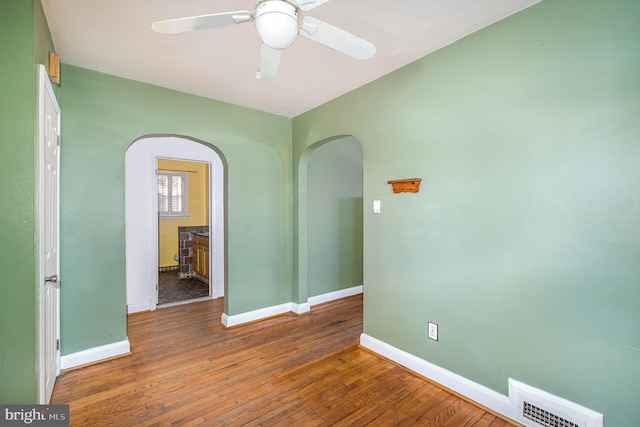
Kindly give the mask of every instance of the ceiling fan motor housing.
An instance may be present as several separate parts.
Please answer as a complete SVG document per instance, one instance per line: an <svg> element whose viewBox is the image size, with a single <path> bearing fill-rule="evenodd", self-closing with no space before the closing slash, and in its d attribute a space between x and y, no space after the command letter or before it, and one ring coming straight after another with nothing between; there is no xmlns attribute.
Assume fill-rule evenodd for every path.
<svg viewBox="0 0 640 427"><path fill-rule="evenodd" d="M266 45L274 49L284 49L290 46L296 39L298 35L298 11L296 7L284 1L278 0L267 0L259 4L256 9L255 14L256 29L262 42Z"/></svg>

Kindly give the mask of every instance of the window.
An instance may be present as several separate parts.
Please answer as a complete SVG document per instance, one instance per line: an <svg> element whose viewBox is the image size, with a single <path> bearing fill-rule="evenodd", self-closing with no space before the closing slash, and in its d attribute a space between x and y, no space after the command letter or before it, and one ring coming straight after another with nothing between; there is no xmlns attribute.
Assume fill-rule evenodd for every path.
<svg viewBox="0 0 640 427"><path fill-rule="evenodd" d="M158 213L161 218L184 218L188 217L187 188L187 172L176 171L158 170L157 177L158 207Z"/></svg>

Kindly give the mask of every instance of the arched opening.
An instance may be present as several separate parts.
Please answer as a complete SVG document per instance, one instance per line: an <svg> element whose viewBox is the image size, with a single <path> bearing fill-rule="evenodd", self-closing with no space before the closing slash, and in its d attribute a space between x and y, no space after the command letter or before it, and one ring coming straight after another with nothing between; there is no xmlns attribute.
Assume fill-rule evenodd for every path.
<svg viewBox="0 0 640 427"><path fill-rule="evenodd" d="M300 158L298 173L298 202L297 209L298 219L297 264L296 285L294 289L294 301L308 309L312 305L349 295L362 292L362 241L363 157L360 143L352 136L344 135L330 138L320 141L307 148Z"/></svg>
<svg viewBox="0 0 640 427"><path fill-rule="evenodd" d="M179 160L209 163L209 217L208 221L210 232L209 262L211 297L216 298L224 296L226 291L226 270L225 249L226 245L225 224L225 160L221 153L214 147L204 142L181 136L145 136L134 141L127 151L125 158L126 284L127 313L155 310L157 303L158 252L158 224L156 167L158 158L167 158Z"/></svg>

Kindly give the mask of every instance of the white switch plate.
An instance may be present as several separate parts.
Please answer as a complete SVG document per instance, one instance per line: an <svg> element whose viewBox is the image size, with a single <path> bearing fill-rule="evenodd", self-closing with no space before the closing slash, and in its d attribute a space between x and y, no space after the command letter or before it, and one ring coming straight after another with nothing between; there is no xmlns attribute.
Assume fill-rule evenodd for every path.
<svg viewBox="0 0 640 427"><path fill-rule="evenodd" d="M432 323L433 322L428 322L428 335L427 333L428 338L433 340L438 341L438 324Z"/></svg>
<svg viewBox="0 0 640 427"><path fill-rule="evenodd" d="M377 199L373 201L373 213L376 214L380 214L381 210L381 201L378 199Z"/></svg>

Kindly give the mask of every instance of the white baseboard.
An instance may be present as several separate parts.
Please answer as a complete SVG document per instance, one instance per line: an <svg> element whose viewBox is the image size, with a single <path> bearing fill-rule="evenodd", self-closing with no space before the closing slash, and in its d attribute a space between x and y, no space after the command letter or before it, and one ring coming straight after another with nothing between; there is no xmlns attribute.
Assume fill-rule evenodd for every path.
<svg viewBox="0 0 640 427"><path fill-rule="evenodd" d="M312 306L324 303L343 298L363 293L363 285L358 285L360 286L356 286L331 292L308 298L308 302L310 306Z"/></svg>
<svg viewBox="0 0 640 427"><path fill-rule="evenodd" d="M143 302L145 303L129 304L127 306L127 314L130 314L139 312L155 310L156 307L149 302Z"/></svg>
<svg viewBox="0 0 640 427"><path fill-rule="evenodd" d="M219 298L224 297L224 285L216 287L213 288L214 296L216 299Z"/></svg>
<svg viewBox="0 0 640 427"><path fill-rule="evenodd" d="M299 303L301 304L295 303L291 303L291 311L297 314L303 314L307 313L311 311L311 306L308 302L306 303Z"/></svg>
<svg viewBox="0 0 640 427"><path fill-rule="evenodd" d="M363 333L360 338L360 343L363 347L389 359L410 370L470 399L479 404L515 421L517 415L516 408L506 396L486 387L404 351Z"/></svg>
<svg viewBox="0 0 640 427"><path fill-rule="evenodd" d="M222 322L224 326L229 327L251 322L283 314L292 311L292 303L291 302L255 310L230 316L225 313L222 316Z"/></svg>
<svg viewBox="0 0 640 427"><path fill-rule="evenodd" d="M229 316L225 313L222 314L221 321L225 327L230 327L242 324L256 321L290 312L298 314L303 314L311 311L311 306L363 293L363 285L353 287L324 294L308 298L308 303L297 303L291 302L238 314Z"/></svg>
<svg viewBox="0 0 640 427"><path fill-rule="evenodd" d="M104 345L61 356L60 364L62 370L84 365L111 358L117 356L125 355L130 353L130 344L128 338L123 341Z"/></svg>

